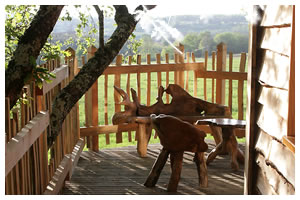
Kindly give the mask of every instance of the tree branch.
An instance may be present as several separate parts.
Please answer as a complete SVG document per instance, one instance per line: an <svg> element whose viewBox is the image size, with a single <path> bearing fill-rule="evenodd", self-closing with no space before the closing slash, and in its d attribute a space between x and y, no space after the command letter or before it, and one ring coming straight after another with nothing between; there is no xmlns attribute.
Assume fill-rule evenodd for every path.
<svg viewBox="0 0 300 200"><path fill-rule="evenodd" d="M106 43L103 48L99 48L95 53L95 56L90 59L82 68L72 81L61 91L55 99L52 106L52 112L50 116L50 121L51 133L48 137L48 149L52 146L53 142L61 129L63 121L72 108L76 103L86 92L104 71L109 65L117 55L131 34L133 32L138 21L135 19L135 15L129 14L126 6L122 5L116 5L115 8L116 9L115 20L117 24L117 28L116 29Z"/></svg>
<svg viewBox="0 0 300 200"><path fill-rule="evenodd" d="M40 53L41 50L46 42L48 37L52 31L64 6L61 5L57 6L44 6L42 5L31 23L30 27L26 30L24 34L20 39L17 47L11 60L8 65L8 67L5 72L5 96L10 98L10 109L14 106L19 98L23 87L25 78L32 73L33 68L36 66L35 62Z"/></svg>
<svg viewBox="0 0 300 200"><path fill-rule="evenodd" d="M99 48L103 48L104 46L104 17L102 9L101 11L98 5L93 5L98 15L99 27Z"/></svg>

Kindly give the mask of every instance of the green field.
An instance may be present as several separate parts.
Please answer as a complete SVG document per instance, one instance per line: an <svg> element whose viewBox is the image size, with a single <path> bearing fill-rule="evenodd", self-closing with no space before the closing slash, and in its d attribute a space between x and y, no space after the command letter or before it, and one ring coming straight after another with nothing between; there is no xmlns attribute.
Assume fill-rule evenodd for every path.
<svg viewBox="0 0 300 200"><path fill-rule="evenodd" d="M105 135L99 135L99 147L100 149L104 148L119 147L123 146L136 145L136 141L132 142L128 142L128 135L124 131L123 136L123 142L119 144L116 144L115 134L110 134L110 144L108 145L105 144ZM98 104L99 106L98 111L99 121L99 125L104 125L104 76L101 76L98 80ZM108 75L108 112L109 124L111 124L111 119L114 113L114 103L113 92L114 79L113 75ZM157 86L157 73L153 72L151 75L151 104L155 103L158 91ZM147 73L141 73L141 103L146 105L147 81ZM237 93L238 81L233 81L233 87L232 114L233 118L237 119L237 109ZM79 101L80 123L80 127L84 126L85 122L84 109L84 97ZM199 78L197 82L198 84L197 97L203 99L204 99L203 84L204 80ZM233 71L235 72L239 71L240 60L240 56L233 57ZM211 101L212 79L207 79L207 101ZM193 80L194 74L191 70L189 73L189 93L193 96ZM121 88L126 91L127 74L121 74ZM136 80L136 74L131 74L130 79L131 77L130 86L137 91ZM244 118L245 120L246 100L246 81L244 84ZM162 84L165 88L166 84L166 73L162 71ZM170 79L169 84L174 83L173 76L174 78L174 73L170 71L169 75ZM155 139L151 137L150 143L159 143L159 138ZM209 59L208 64L208 70L212 69L211 63L211 59ZM226 98L228 93L228 80L226 80ZM227 57L227 72L229 67L228 61L229 59ZM196 62L203 61L203 59L196 59ZM225 102L226 106L228 103L228 99L227 97ZM134 140L134 131L131 136ZM212 139L212 136L208 135L207 137ZM239 141L243 143L244 139L241 139ZM165 95L163 99L166 103ZM246 72L247 70L247 62L246 64ZM171 64L173 61L170 61Z"/></svg>

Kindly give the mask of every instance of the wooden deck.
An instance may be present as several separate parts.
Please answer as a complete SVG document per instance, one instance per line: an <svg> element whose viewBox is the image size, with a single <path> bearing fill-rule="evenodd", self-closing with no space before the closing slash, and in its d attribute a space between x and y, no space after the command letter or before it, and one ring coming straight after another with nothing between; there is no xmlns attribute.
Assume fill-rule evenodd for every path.
<svg viewBox="0 0 300 200"><path fill-rule="evenodd" d="M78 164L73 173L71 180L66 182L62 194L67 195L71 194L94 195L123 195L127 194L154 195L174 194L175 193L168 193L166 189L169 179L171 171L169 161L167 162L155 187L153 188L147 188L143 185L161 148L160 144L148 145L148 158L140 158L136 151L136 146L108 149L102 150L98 152L82 152ZM196 167L191 153L185 153L183 167L177 193L176 194L186 194L195 195L199 194L218 195L239 195L243 194L244 178L244 166L240 166L240 171L234 172L230 167L229 155L219 156L208 166L208 188L199 188ZM213 141L206 141L209 145L209 152L214 146ZM240 148L244 151L244 144L240 144Z"/></svg>

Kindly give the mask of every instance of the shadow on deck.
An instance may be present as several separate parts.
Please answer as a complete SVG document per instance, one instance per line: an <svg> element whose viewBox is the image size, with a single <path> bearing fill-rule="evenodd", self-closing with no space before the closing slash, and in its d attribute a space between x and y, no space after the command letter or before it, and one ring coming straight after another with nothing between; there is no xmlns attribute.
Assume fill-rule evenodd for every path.
<svg viewBox="0 0 300 200"><path fill-rule="evenodd" d="M208 188L199 188L197 170L193 161L193 154L189 153L185 153L181 177L178 187L177 193L168 193L166 190L171 172L169 159L166 164L155 187L153 188L147 188L143 185L152 167L159 152L162 147L158 144L148 146L148 158L140 158L136 151L136 146L108 149L102 150L98 152L82 152L78 164L73 173L71 180L66 182L65 186L62 193L66 195L70 194L95 195L117 195L134 194L145 195L184 194L196 195L198 194L219 195L232 195L243 194L244 178L244 166L240 166L240 170L235 172L231 169L228 155L218 156L208 167ZM214 146L214 142L208 140L209 148L208 152L210 152ZM241 149L244 150L244 144L239 144Z"/></svg>

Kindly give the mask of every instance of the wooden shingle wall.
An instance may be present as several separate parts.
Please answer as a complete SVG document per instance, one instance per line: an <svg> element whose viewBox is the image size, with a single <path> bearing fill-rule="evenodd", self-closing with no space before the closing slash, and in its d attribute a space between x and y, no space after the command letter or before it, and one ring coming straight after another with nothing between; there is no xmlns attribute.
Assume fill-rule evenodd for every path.
<svg viewBox="0 0 300 200"><path fill-rule="evenodd" d="M245 174L245 194L295 194L295 152L284 143L284 139L288 136L295 136L294 132L291 134L293 124L288 125L288 121L294 121L294 105L292 100L294 92L294 82L292 82L294 74L294 57L292 53L296 50L291 39L295 37L293 33L294 27L293 19L294 11L294 6L281 5L274 6L254 7L259 17L256 24L253 23L250 31L249 60L248 89L247 124L246 136L247 138Z"/></svg>

